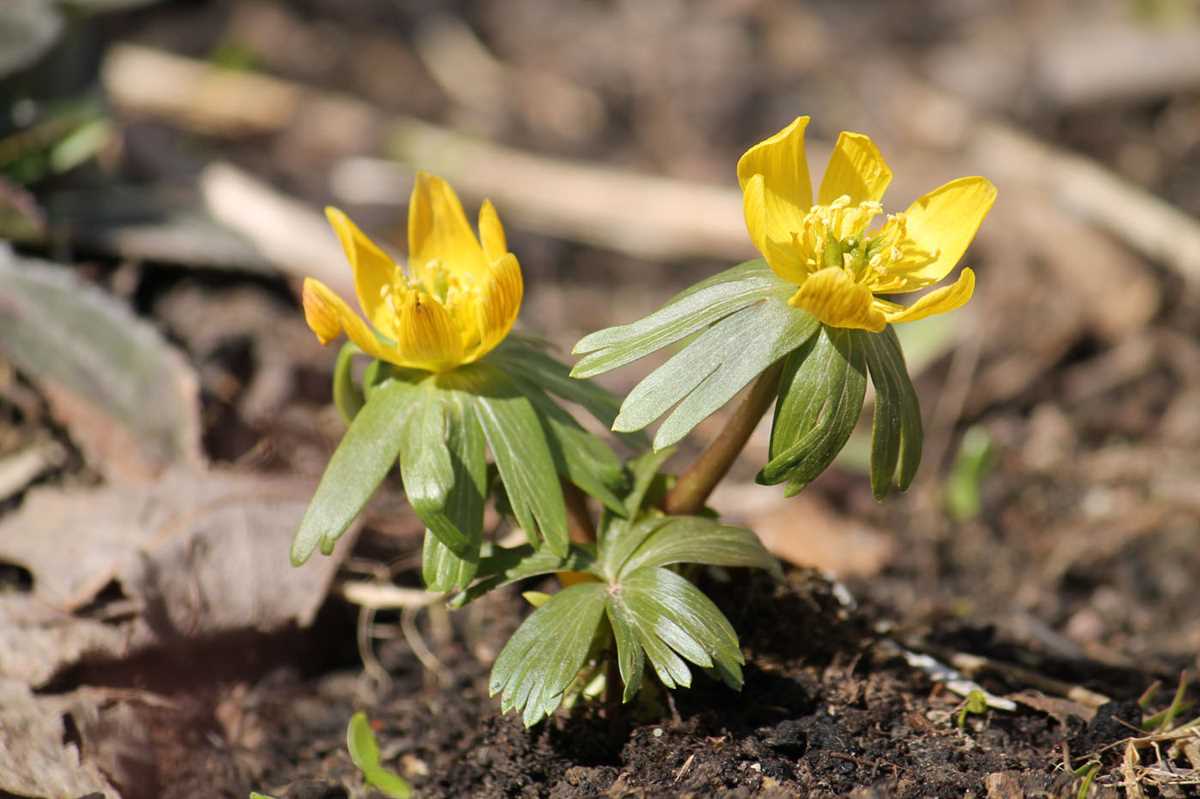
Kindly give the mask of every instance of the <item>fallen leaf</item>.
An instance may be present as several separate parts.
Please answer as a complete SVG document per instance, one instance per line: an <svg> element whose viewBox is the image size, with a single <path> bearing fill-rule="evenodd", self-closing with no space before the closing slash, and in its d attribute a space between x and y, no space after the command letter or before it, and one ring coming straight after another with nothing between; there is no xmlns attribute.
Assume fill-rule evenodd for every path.
<svg viewBox="0 0 1200 799"><path fill-rule="evenodd" d="M204 462L200 444L200 414L197 377L185 360L152 326L137 318L126 306L94 287L81 282L70 270L42 261L20 258L7 249L0 249L0 351L31 379L46 396L56 419L66 427L89 461L109 479L131 481L153 477L174 463L198 467Z"/></svg>
<svg viewBox="0 0 1200 799"><path fill-rule="evenodd" d="M38 697L23 683L0 680L0 793L6 796L27 797L78 797L98 792L107 798L112 799L119 796L95 764L82 760L78 747L67 737L64 716L71 710L62 697ZM73 697L74 702L88 701L83 697Z"/></svg>
<svg viewBox="0 0 1200 799"><path fill-rule="evenodd" d="M131 631L95 620L80 618L53 608L25 594L0 594L0 680L11 680L37 687L44 685L65 668L87 657L116 658L124 656L132 644Z"/></svg>
<svg viewBox="0 0 1200 799"><path fill-rule="evenodd" d="M746 524L775 556L798 566L811 566L839 577L870 577L876 575L889 563L895 552L895 541L892 536L834 511L815 494L803 494L790 498L758 499L752 504L742 502L742 491L736 487L728 487L713 495L713 506L720 511L741 505Z"/></svg>
<svg viewBox="0 0 1200 799"><path fill-rule="evenodd" d="M339 557L317 558L301 569L290 566L289 545L313 491L312 480L237 473L173 470L155 483L118 485L67 491L41 487L30 492L19 510L0 523L0 560L24 566L34 578L29 602L0 603L0 674L41 684L62 667L95 654L117 655L182 638L193 639L236 630L274 631L292 624L308 626L320 608L339 564ZM116 580L128 603L123 622L103 624L69 615L94 602L100 590ZM103 606L89 608L89 613L103 612Z"/></svg>

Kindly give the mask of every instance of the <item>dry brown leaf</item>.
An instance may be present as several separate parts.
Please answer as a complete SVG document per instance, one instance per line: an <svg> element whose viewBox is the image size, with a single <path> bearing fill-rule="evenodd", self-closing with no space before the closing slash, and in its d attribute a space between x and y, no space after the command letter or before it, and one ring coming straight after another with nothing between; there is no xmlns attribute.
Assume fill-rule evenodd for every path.
<svg viewBox="0 0 1200 799"><path fill-rule="evenodd" d="M774 507L753 515L747 526L754 530L767 548L778 557L796 565L811 566L841 578L852 576L868 577L878 574L892 559L896 547L892 537L864 523L836 513L817 497L810 495L800 495L779 503Z"/></svg>
<svg viewBox="0 0 1200 799"><path fill-rule="evenodd" d="M139 480L151 478L175 463L199 468L204 462L200 444L200 415L197 376L185 360L152 326L134 316L121 302L78 279L72 271L46 262L19 258L8 249L0 249L0 351L34 382L47 397L54 415L68 430L91 464L112 480Z"/></svg>
<svg viewBox="0 0 1200 799"><path fill-rule="evenodd" d="M56 670L93 652L112 655L179 638L195 638L232 630L274 631L290 624L309 625L322 603L338 566L339 557L317 558L299 570L289 565L289 545L313 491L311 480L249 474L176 470L154 483L61 492L48 488L32 491L20 509L0 524L0 559L28 568L34 580L31 602L0 606L24 623L2 625L6 652L0 652L0 673L41 684ZM115 579L131 603L131 617L115 627L68 616L93 601L99 591Z"/></svg>
<svg viewBox="0 0 1200 799"><path fill-rule="evenodd" d="M1070 717L1074 716L1089 723L1096 714L1096 708L1092 707L1064 698L1048 696L1038 691L1032 690L1025 690L1020 692L1006 695L1009 699L1047 714L1061 724L1066 725Z"/></svg>
<svg viewBox="0 0 1200 799"><path fill-rule="evenodd" d="M78 797L97 792L109 799L114 799L119 796L95 764L82 760L76 744L68 740L65 732L64 715L71 712L63 697L36 697L26 685L17 682L0 680L0 791L6 796L29 797ZM87 702L86 697L74 697L74 702Z"/></svg>
<svg viewBox="0 0 1200 799"><path fill-rule="evenodd" d="M109 658L117 658L124 655L132 643L131 631L95 620L79 618L52 608L26 594L0 595L0 680L14 680L34 686L44 685L63 669L87 656Z"/></svg>

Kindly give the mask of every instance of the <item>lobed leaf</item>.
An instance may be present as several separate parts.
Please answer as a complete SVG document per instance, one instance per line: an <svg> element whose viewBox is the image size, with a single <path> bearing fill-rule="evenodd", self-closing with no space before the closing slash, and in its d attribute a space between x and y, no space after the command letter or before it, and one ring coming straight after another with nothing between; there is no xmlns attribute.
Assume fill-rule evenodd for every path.
<svg viewBox="0 0 1200 799"><path fill-rule="evenodd" d="M481 560L476 576L479 581L454 597L450 603L451 607L460 607L495 589L527 578L565 571L590 572L594 570L595 558L594 553L574 544L565 559L544 548L535 550L531 545L505 549L500 547L495 554Z"/></svg>
<svg viewBox="0 0 1200 799"><path fill-rule="evenodd" d="M294 565L302 565L319 546L325 554L331 553L334 545L360 511L395 462L401 448L405 423L418 388L407 381L392 379L377 387L354 419L329 462L293 541L291 559Z"/></svg>
<svg viewBox="0 0 1200 799"><path fill-rule="evenodd" d="M444 512L457 477L449 447L449 434L450 424L447 418L446 396L426 382L414 396L413 405L402 431L402 446L399 454L403 484L409 504L431 533L453 552L466 555L469 540L454 524Z"/></svg>
<svg viewBox="0 0 1200 799"><path fill-rule="evenodd" d="M508 377L492 366L477 363L471 376L477 384L473 399L485 435L499 471L513 514L533 544L543 542L555 554L565 557L568 551L568 538L565 506L553 456L538 414L532 403Z"/></svg>
<svg viewBox="0 0 1200 799"><path fill-rule="evenodd" d="M859 338L850 331L821 326L818 334L789 356L783 371L771 434L770 459L758 475L759 483L772 484L788 481L788 495L796 493L827 468L846 444L861 414L866 385L865 355Z"/></svg>
<svg viewBox="0 0 1200 799"><path fill-rule="evenodd" d="M923 443L923 432L919 398L909 376L901 346L893 328L889 327L875 340L876 348L881 356L878 361L890 368L899 398L901 425L899 461L896 485L901 491L907 490L915 476L921 462ZM875 387L880 391L878 382Z"/></svg>
<svg viewBox="0 0 1200 799"><path fill-rule="evenodd" d="M600 549L598 569L609 582L617 582L623 566L632 555L651 536L661 527L671 521L672 517L659 514L646 516L636 521L617 521L610 526L603 545Z"/></svg>
<svg viewBox="0 0 1200 799"><path fill-rule="evenodd" d="M520 378L514 378L514 383L533 404L539 414L558 473L588 494L594 497L615 513L625 514L625 506L615 492L621 487L624 481L624 472L620 460L600 438L585 431L571 415L558 405L537 385Z"/></svg>
<svg viewBox="0 0 1200 799"><path fill-rule="evenodd" d="M645 665L645 655L628 610L622 602L608 601L606 605L606 614L612 630L619 671L623 685L622 702L627 703L638 693L644 673Z"/></svg>
<svg viewBox="0 0 1200 799"><path fill-rule="evenodd" d="M467 587L474 577L479 561L487 487L487 467L484 435L473 406L468 398L454 391L445 396L443 402L446 414L448 452L453 473L453 483L446 496L442 513L445 521L466 538L466 546L456 552L432 529L427 530L422 555L422 577L430 591L444 592Z"/></svg>
<svg viewBox="0 0 1200 799"><path fill-rule="evenodd" d="M699 517L665 517L665 523L657 525L618 567L618 579L640 570L682 563L692 563L721 566L761 568L780 578L783 574L778 563L751 530L722 524L715 520Z"/></svg>
<svg viewBox="0 0 1200 799"><path fill-rule="evenodd" d="M599 331L585 337L577 343L573 353L586 354L571 371L573 377L588 377L610 371L676 342L750 305L781 293L790 294L794 289L776 276L762 259L743 263L686 290L668 302L663 308L636 322Z"/></svg>
<svg viewBox="0 0 1200 799"><path fill-rule="evenodd" d="M604 616L607 586L596 581L572 586L556 594L544 605L529 616L508 641L495 662L489 683L489 695L502 694L501 705L502 713L514 709L522 711L524 723L527 728L553 713L561 702L563 694L584 664L594 637Z"/></svg>
<svg viewBox="0 0 1200 799"><path fill-rule="evenodd" d="M620 407L619 399L592 381L572 377L569 368L552 357L527 338L511 334L498 348L488 355L486 360L522 378L563 399L581 406L606 427L611 428ZM629 442L635 446L642 442L635 439Z"/></svg>
<svg viewBox="0 0 1200 799"><path fill-rule="evenodd" d="M640 429L679 404L658 429L653 448L660 449L680 441L698 423L726 403L753 379L780 358L799 347L817 331L818 323L811 315L790 306L780 297L774 296L743 308L712 325L662 366L639 383L627 397L614 426L618 430Z"/></svg>
<svg viewBox="0 0 1200 799"><path fill-rule="evenodd" d="M362 390L355 384L352 373L353 357L363 353L353 342L346 342L340 350L335 363L333 374L333 397L335 404L345 422L349 424L361 409L365 401Z"/></svg>

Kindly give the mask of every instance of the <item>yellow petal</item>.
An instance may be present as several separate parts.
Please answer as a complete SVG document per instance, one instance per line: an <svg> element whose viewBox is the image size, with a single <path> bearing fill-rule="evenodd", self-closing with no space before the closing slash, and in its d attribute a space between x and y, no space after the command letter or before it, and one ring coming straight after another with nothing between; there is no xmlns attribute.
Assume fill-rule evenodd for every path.
<svg viewBox="0 0 1200 799"><path fill-rule="evenodd" d="M481 244L486 258L489 263L494 263L507 253L507 245L505 233L497 213L490 200L485 199L480 209L479 216L479 227Z"/></svg>
<svg viewBox="0 0 1200 799"><path fill-rule="evenodd" d="M849 196L852 207L866 200L880 201L892 179L892 173L873 141L866 135L842 131L838 139L822 180L818 195L818 204L827 205L843 195Z"/></svg>
<svg viewBox="0 0 1200 799"><path fill-rule="evenodd" d="M327 207L324 213L337 235L352 269L356 292L361 308L373 325L387 335L392 335L392 314L385 301L385 292L392 286L395 273L398 268L391 258L376 245L339 209Z"/></svg>
<svg viewBox="0 0 1200 799"><path fill-rule="evenodd" d="M882 331L886 325L884 314L874 307L874 299L869 289L855 281L843 268L829 267L809 275L800 288L790 299L788 303L806 310L823 323L832 327L862 329L877 332Z"/></svg>
<svg viewBox="0 0 1200 799"><path fill-rule="evenodd" d="M393 361L405 366L438 372L457 366L463 362L464 356L461 334L446 309L432 296L422 291L412 290L405 295L397 308L396 335L396 350L400 359Z"/></svg>
<svg viewBox="0 0 1200 799"><path fill-rule="evenodd" d="M804 136L809 117L800 117L780 132L748 149L738 162L737 171L740 186L745 190L755 175L762 175L762 207L752 226L748 210L747 219L752 239L762 252L765 234L778 241L788 241L792 232L799 230L803 217L812 204L811 185L805 151Z"/></svg>
<svg viewBox="0 0 1200 799"><path fill-rule="evenodd" d="M995 201L996 190L993 184L984 177L964 177L952 181L925 195L912 204L905 213L908 237L920 248L936 255L932 262L916 270L905 272L907 278L932 284L942 280L956 265L973 239L980 225Z"/></svg>
<svg viewBox="0 0 1200 799"><path fill-rule="evenodd" d="M491 275L481 288L477 303L479 334L478 342L473 351L467 353L467 361L473 361L484 356L498 345L510 332L518 316L523 296L523 277L516 257L509 252L491 265Z"/></svg>
<svg viewBox="0 0 1200 799"><path fill-rule="evenodd" d="M365 322L358 316L340 296L319 281L307 277L303 282L302 301L306 322L324 346L345 332L349 339L366 353L374 357L395 362L395 354L381 344Z"/></svg>
<svg viewBox="0 0 1200 799"><path fill-rule="evenodd" d="M418 172L410 200L408 224L410 277L425 284L431 270L427 269L431 262L438 262L449 274L464 273L474 280L481 280L486 276L487 266L482 249L469 225L461 203L453 189L445 180L424 172Z"/></svg>
<svg viewBox="0 0 1200 799"><path fill-rule="evenodd" d="M875 300L876 307L884 316L888 323L910 322L954 310L966 304L972 297L976 278L972 269L964 267L956 283L938 288L921 297L914 303L907 307L881 300Z"/></svg>

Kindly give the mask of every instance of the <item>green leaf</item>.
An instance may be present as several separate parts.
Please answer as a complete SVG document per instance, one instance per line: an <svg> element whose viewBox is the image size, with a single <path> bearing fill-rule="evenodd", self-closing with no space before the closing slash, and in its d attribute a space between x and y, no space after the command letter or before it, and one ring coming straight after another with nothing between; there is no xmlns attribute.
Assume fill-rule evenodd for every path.
<svg viewBox="0 0 1200 799"><path fill-rule="evenodd" d="M640 688L645 666L645 658L644 651L640 643L628 610L623 602L606 602L606 613L613 632L619 670L623 685L622 702L627 703L634 697Z"/></svg>
<svg viewBox="0 0 1200 799"><path fill-rule="evenodd" d="M636 386L626 399L614 426L618 430L640 429L660 416L678 402L677 407L658 429L653 448L659 449L676 443L702 420L722 406L753 379L780 358L799 347L817 331L818 323L810 314L790 306L781 297L770 297L724 318L704 331L686 347Z"/></svg>
<svg viewBox="0 0 1200 799"><path fill-rule="evenodd" d="M474 577L479 561L487 487L487 467L484 435L470 399L454 391L445 397L448 427L448 447L454 480L446 499L444 511L446 520L466 538L466 548L456 553L431 530L427 530L423 552L422 577L430 590L444 592L466 587Z"/></svg>
<svg viewBox="0 0 1200 799"><path fill-rule="evenodd" d="M458 608L497 588L528 578L564 571L594 571L595 555L581 546L573 545L565 559L545 548L536 550L529 545L506 549L501 548L494 554L482 560L476 575L479 581L454 597L450 602L451 607Z"/></svg>
<svg viewBox="0 0 1200 799"><path fill-rule="evenodd" d="M628 468L633 477L633 486L625 499L625 507L627 518L635 519L641 510L648 491L658 475L663 464L675 454L676 449L672 447L667 447L658 450L645 453L629 462Z"/></svg>
<svg viewBox="0 0 1200 799"><path fill-rule="evenodd" d="M579 341L572 352L579 354L589 353L577 363L571 373L574 377L588 377L610 371L678 341L754 303L783 291L790 293L795 290L776 276L762 259L741 264L687 290L669 301L663 308L636 322L595 332Z"/></svg>
<svg viewBox="0 0 1200 799"><path fill-rule="evenodd" d="M717 607L696 587L682 577L665 568L654 567L639 570L622 578L619 591L609 591L609 601L623 604L628 613L628 618L660 678L669 688L674 684L690 685L690 670L676 658L666 657L663 647L704 668L716 668L733 679L735 687L740 687L743 658L734 629Z"/></svg>
<svg viewBox="0 0 1200 799"><path fill-rule="evenodd" d="M251 791L248 799L274 799L273 797L253 791Z"/></svg>
<svg viewBox="0 0 1200 799"><path fill-rule="evenodd" d="M725 525L714 520L698 517L666 517L666 522L655 527L652 531L618 568L618 580L635 571L681 563L693 563L720 566L760 568L781 579L782 572L776 559L768 552L754 533L748 529Z"/></svg>
<svg viewBox="0 0 1200 799"><path fill-rule="evenodd" d="M408 382L392 379L377 388L354 419L329 462L293 542L291 556L293 565L302 565L319 546L325 554L332 552L333 546L361 510L397 459L401 446L406 418L418 389Z"/></svg>
<svg viewBox="0 0 1200 799"><path fill-rule="evenodd" d="M352 761L359 769L368 783L393 799L408 799L412 793L409 783L393 771L383 767L380 763L380 753L377 741L366 714L360 711L353 714L347 729L347 746Z"/></svg>
<svg viewBox="0 0 1200 799"><path fill-rule="evenodd" d="M380 752L377 740L372 729L368 718L364 712L360 711L353 714L347 729L347 746L352 762L361 770L377 767L380 761Z"/></svg>
<svg viewBox="0 0 1200 799"><path fill-rule="evenodd" d="M553 456L537 412L529 398L522 394L514 383L494 367L477 363L469 377L477 382L474 399L480 421L497 466L515 517L534 546L542 542L554 553L564 557L568 551L566 510Z"/></svg>
<svg viewBox="0 0 1200 799"><path fill-rule="evenodd" d="M619 410L620 402L615 396L590 380L573 378L568 367L549 355L527 338L511 335L484 360L521 377L563 399L577 404L584 408L595 418L610 428Z"/></svg>
<svg viewBox="0 0 1200 799"><path fill-rule="evenodd" d="M827 468L847 442L861 414L866 385L865 357L859 339L849 331L821 326L819 333L804 346L790 355L784 367L771 435L770 460L757 477L762 484L774 484L788 480L788 495L796 493Z"/></svg>
<svg viewBox="0 0 1200 799"><path fill-rule="evenodd" d="M363 353L353 342L346 342L340 350L335 364L333 376L333 397L335 405L348 425L361 409L365 400L362 390L355 384L352 373L353 357Z"/></svg>
<svg viewBox="0 0 1200 799"><path fill-rule="evenodd" d="M886 361L892 366L895 381L899 389L900 396L902 432L899 460L899 469L896 479L896 485L902 491L907 490L915 476L921 462L923 443L923 428L918 396L911 382L900 343L893 328L889 327L881 336L880 342L885 346L891 356Z"/></svg>
<svg viewBox="0 0 1200 799"><path fill-rule="evenodd" d="M458 476L450 450L450 427L447 392L440 391L430 383L424 383L415 394L401 436L402 445L399 454L402 477L407 498L414 511L443 545L461 557L468 557L470 540L465 532L458 529L445 511Z"/></svg>
<svg viewBox="0 0 1200 799"><path fill-rule="evenodd" d="M553 713L560 703L563 694L584 664L592 641L604 616L607 586L597 582L576 584L558 593L526 619L509 640L494 663L489 684L489 695L502 694L502 713L514 709L523 712L524 726L529 727Z"/></svg>
<svg viewBox="0 0 1200 799"><path fill-rule="evenodd" d="M609 582L616 582L623 566L632 555L654 533L662 526L670 522L672 517L659 514L645 516L635 521L619 520L610 525L599 553L598 569Z"/></svg>
<svg viewBox="0 0 1200 799"><path fill-rule="evenodd" d="M601 439L585 431L571 415L558 405L534 383L515 377L514 382L525 396L532 402L540 417L558 473L616 513L625 514L624 504L615 492L625 482L621 461Z"/></svg>

